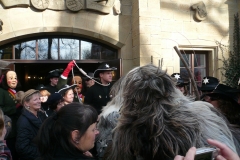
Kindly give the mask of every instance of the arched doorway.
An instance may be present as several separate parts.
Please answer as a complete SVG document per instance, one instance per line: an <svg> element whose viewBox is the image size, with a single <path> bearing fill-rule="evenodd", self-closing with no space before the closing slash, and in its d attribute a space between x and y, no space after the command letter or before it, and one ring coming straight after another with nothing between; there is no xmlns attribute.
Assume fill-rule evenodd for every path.
<svg viewBox="0 0 240 160"><path fill-rule="evenodd" d="M117 58L117 49L113 48L97 42L90 41L77 37L55 36L49 36L45 37L36 37L19 41L0 47L0 59L14 62L14 68L18 75L23 90L34 88L39 84L48 84L49 80L47 79L47 75L49 71L56 69L64 69L71 60L75 60L78 66L83 69L86 73L93 72L98 67L100 62L109 62L111 66L117 67L118 71L114 75L114 80L117 80L121 75L121 60ZM75 66L74 72L81 74Z"/></svg>

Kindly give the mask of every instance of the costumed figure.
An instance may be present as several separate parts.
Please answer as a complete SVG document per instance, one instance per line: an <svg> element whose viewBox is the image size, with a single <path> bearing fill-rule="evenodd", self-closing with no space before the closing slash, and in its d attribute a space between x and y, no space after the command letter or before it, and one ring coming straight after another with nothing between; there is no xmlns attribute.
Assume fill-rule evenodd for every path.
<svg viewBox="0 0 240 160"><path fill-rule="evenodd" d="M20 106L16 99L15 95L17 91L20 87L20 83L18 81L16 72L10 70L5 73L6 74L1 75L0 80L0 107L5 115L7 115L12 121L12 129L8 136L6 140L7 144L7 145L11 151L13 159L13 160L18 159L18 156L15 148L16 138L16 133L17 135L16 129L16 125L18 117L17 110L18 106L19 108Z"/></svg>
<svg viewBox="0 0 240 160"><path fill-rule="evenodd" d="M110 100L111 96L110 93L109 95L112 84L112 71L116 70L118 69L114 67L110 67L108 64L104 63L100 65L96 71L95 69L94 76L95 78L99 78L100 80L87 90L84 103L88 104L92 106L97 110L98 114L100 114L102 109L102 107L106 106L106 105Z"/></svg>
<svg viewBox="0 0 240 160"><path fill-rule="evenodd" d="M67 66L61 75L59 79L59 81L57 85L57 86L59 90L64 87L63 86L67 84L70 85L75 85L75 88L73 88L74 94L74 100L72 101L76 102L80 102L82 103L84 99L84 95L82 94L83 88L82 79L80 75L74 75L74 77L68 79L69 74L75 65L74 61L70 61L72 62L69 62Z"/></svg>
<svg viewBox="0 0 240 160"><path fill-rule="evenodd" d="M57 92L58 90L57 86L60 74L62 71L61 69L56 69L54 70L53 70L49 72L47 77L50 81L51 82L47 85L46 85L48 92L52 93L50 94Z"/></svg>
<svg viewBox="0 0 240 160"><path fill-rule="evenodd" d="M185 82L180 75L180 73L174 73L170 76L176 79L177 80L176 85L176 86L185 96L189 95L188 88L187 88L189 84L189 82Z"/></svg>
<svg viewBox="0 0 240 160"><path fill-rule="evenodd" d="M58 93L62 96L64 100L64 104L67 105L65 104L69 104L73 102L74 102L74 91L73 91L76 87L77 85L75 84L70 86L66 84L67 85L63 85L61 89L56 93Z"/></svg>
<svg viewBox="0 0 240 160"><path fill-rule="evenodd" d="M236 147L233 138L233 136L224 118L216 114L217 110L209 103L201 101L192 101L181 93L176 87L171 77L159 68L153 65L148 65L135 68L125 75L125 79L121 85L122 91L123 104L120 110L120 115L116 126L113 131L113 137L112 142L104 156L106 160L132 160L137 159L146 160L173 159L177 155L185 155L189 148L193 146L198 148L208 146L207 139L215 139L226 144L229 147L236 153Z"/></svg>
<svg viewBox="0 0 240 160"><path fill-rule="evenodd" d="M205 76L207 77L203 77L202 82L200 89L202 93L201 98L200 96L200 100L206 101L204 100L209 98L206 94L210 93L216 88L219 83L219 80L217 78L209 76Z"/></svg>
<svg viewBox="0 0 240 160"><path fill-rule="evenodd" d="M85 88L85 84L84 84L81 76L77 74L74 74L74 77L69 78L69 83L67 83L71 85L75 84L77 85L75 89L74 90L74 102L79 102L78 98L79 100L80 98L81 102L84 102L84 99L85 95L84 97Z"/></svg>

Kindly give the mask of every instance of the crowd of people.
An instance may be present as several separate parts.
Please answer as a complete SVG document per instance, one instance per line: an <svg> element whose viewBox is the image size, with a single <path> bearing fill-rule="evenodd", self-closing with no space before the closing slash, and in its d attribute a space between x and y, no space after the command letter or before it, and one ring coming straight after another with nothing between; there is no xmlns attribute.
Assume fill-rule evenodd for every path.
<svg viewBox="0 0 240 160"><path fill-rule="evenodd" d="M103 63L92 73L85 75L81 73L70 76L70 73L76 65L75 61L71 61L63 71L58 69L48 72L49 84L45 85L41 84L26 91L22 91L15 72L8 70L0 76L0 159L13 160L85 160L89 159L102 160L157 160L161 159L188 160L194 160L197 148L208 147L217 148L218 154L215 159L239 160L240 150L240 89L235 89L220 83L217 78L208 76L204 77L199 91L202 99L196 100L188 91L190 83L182 79L180 73L175 73L170 76L167 72L151 64L134 68L114 83L112 73L116 68Z"/></svg>

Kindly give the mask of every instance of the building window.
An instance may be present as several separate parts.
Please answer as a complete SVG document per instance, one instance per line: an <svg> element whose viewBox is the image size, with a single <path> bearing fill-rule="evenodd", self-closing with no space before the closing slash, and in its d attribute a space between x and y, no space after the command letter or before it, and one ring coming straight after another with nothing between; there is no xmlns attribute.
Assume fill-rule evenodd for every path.
<svg viewBox="0 0 240 160"><path fill-rule="evenodd" d="M32 60L76 60L97 59L110 60L118 58L117 53L117 49L110 48L106 46L88 41L75 38L66 38L52 37L50 38L41 38L22 42L11 45L0 49L0 59L9 59Z"/></svg>
<svg viewBox="0 0 240 160"><path fill-rule="evenodd" d="M188 50L189 51L183 50L181 50L182 55L185 60L186 61L188 65L190 70L194 73L194 78L198 86L201 87L201 83L203 78L204 77L209 74L208 65L208 51L193 51L195 52ZM190 75L189 77L187 70L181 60L180 61L180 73L183 79L187 81L191 80L190 79ZM190 88L191 90L191 85Z"/></svg>

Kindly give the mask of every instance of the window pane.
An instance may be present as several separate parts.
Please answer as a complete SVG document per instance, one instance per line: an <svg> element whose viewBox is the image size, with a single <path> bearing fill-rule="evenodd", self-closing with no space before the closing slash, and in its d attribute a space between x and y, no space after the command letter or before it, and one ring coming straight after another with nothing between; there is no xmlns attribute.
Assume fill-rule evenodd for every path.
<svg viewBox="0 0 240 160"><path fill-rule="evenodd" d="M60 51L60 59L67 60L79 60L79 40L73 39L67 39L61 38L59 39Z"/></svg>
<svg viewBox="0 0 240 160"><path fill-rule="evenodd" d="M204 54L195 54L194 59L194 67L206 67L206 55Z"/></svg>
<svg viewBox="0 0 240 160"><path fill-rule="evenodd" d="M185 81L189 81L190 76L189 75L186 69L187 68L180 68L180 72L181 78Z"/></svg>
<svg viewBox="0 0 240 160"><path fill-rule="evenodd" d="M12 46L8 46L10 47L7 47L3 49L0 50L0 59L12 59Z"/></svg>
<svg viewBox="0 0 240 160"><path fill-rule="evenodd" d="M48 59L48 55L47 57L48 53L48 39L39 39L38 42L38 59L40 60L44 60Z"/></svg>
<svg viewBox="0 0 240 160"><path fill-rule="evenodd" d="M88 42L82 41L81 42L81 47L82 47L81 51L82 57L80 58L85 59L116 59L117 57L117 52L106 48L100 45Z"/></svg>
<svg viewBox="0 0 240 160"><path fill-rule="evenodd" d="M36 51L35 53L36 47L36 40L33 40L31 41L20 43L14 46L15 48L15 58L17 59L32 60L36 59Z"/></svg>
<svg viewBox="0 0 240 160"><path fill-rule="evenodd" d="M183 57L186 62L190 67L191 65L191 54L182 54ZM180 67L185 67L181 60L180 58Z"/></svg>
<svg viewBox="0 0 240 160"><path fill-rule="evenodd" d="M25 42L25 41L22 42L14 45L15 53L15 59L30 60L70 60L75 59L73 60L90 59L99 59L110 60L117 59L118 57L117 50L113 48L102 46L102 45L74 38L75 39L67 38L61 38L48 37L44 38L36 39L29 41ZM12 54L12 46L8 46L10 47L1 48L0 51L0 59L13 59ZM36 49L37 47L37 51L36 53Z"/></svg>
<svg viewBox="0 0 240 160"><path fill-rule="evenodd" d="M194 77L197 83L198 81L199 83L198 82L199 86L201 86L201 82L204 76L205 78L206 74L206 69L204 68L202 69L198 68L194 68L194 76L196 77Z"/></svg>
<svg viewBox="0 0 240 160"><path fill-rule="evenodd" d="M91 54L92 43L84 41L81 41L81 59L98 59L98 56L96 56L96 57Z"/></svg>
<svg viewBox="0 0 240 160"><path fill-rule="evenodd" d="M58 43L59 39L57 38L52 38L50 39L49 39L51 43L50 42L51 46L51 52L49 58L50 59L54 60L58 60L58 46L59 44Z"/></svg>

